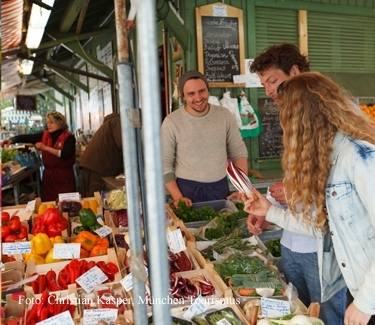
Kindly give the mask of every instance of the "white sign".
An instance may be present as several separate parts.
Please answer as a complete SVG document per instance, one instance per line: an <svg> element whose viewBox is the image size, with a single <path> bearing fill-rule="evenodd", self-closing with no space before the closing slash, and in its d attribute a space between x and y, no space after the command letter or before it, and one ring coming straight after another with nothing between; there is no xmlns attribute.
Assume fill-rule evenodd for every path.
<svg viewBox="0 0 375 325"><path fill-rule="evenodd" d="M104 321L108 324L114 324L118 316L118 309L110 308L106 308L108 309L85 309L84 311L83 320L83 324L86 325L97 325L100 320Z"/></svg>
<svg viewBox="0 0 375 325"><path fill-rule="evenodd" d="M96 229L95 232L101 237L99 238L103 238L112 233L112 229L111 228L107 226L103 226L103 227Z"/></svg>
<svg viewBox="0 0 375 325"><path fill-rule="evenodd" d="M71 316L69 311L65 311L65 312L59 314L55 316L49 318L43 321L36 323L38 325L57 325L55 324L64 325L75 325L75 324Z"/></svg>
<svg viewBox="0 0 375 325"><path fill-rule="evenodd" d="M204 299L201 295L197 297L194 302L183 315L184 318L190 321L192 317L193 317L202 313L206 311L210 306L209 300Z"/></svg>
<svg viewBox="0 0 375 325"><path fill-rule="evenodd" d="M31 253L31 242L29 241L25 241L27 242L23 242L3 243L2 246L2 253L6 255L24 254Z"/></svg>
<svg viewBox="0 0 375 325"><path fill-rule="evenodd" d="M55 243L54 246L53 255L53 259L67 259L80 258L80 252L81 244L79 243Z"/></svg>
<svg viewBox="0 0 375 325"><path fill-rule="evenodd" d="M39 274L37 274L35 275L20 281L14 284L10 285L5 288L6 287L2 287L2 290L5 291L11 290L15 288L17 288L27 283L34 281L38 278Z"/></svg>
<svg viewBox="0 0 375 325"><path fill-rule="evenodd" d="M260 81L259 77L257 73L251 73L250 70L250 66L254 60L255 59L245 59L245 73L247 77L246 84L246 88L250 88L263 87Z"/></svg>
<svg viewBox="0 0 375 325"><path fill-rule="evenodd" d="M133 289L133 280L132 273L130 273L124 277L120 282L124 289L128 292ZM145 267L145 271L148 277L148 270L146 266Z"/></svg>
<svg viewBox="0 0 375 325"><path fill-rule="evenodd" d="M29 201L27 204L26 208L25 209L26 211L33 212L35 210L35 206L36 200L32 200L34 201Z"/></svg>
<svg viewBox="0 0 375 325"><path fill-rule="evenodd" d="M62 200L76 201L80 202L80 194L78 192L75 192L71 193L63 193L59 194L59 202L64 201Z"/></svg>
<svg viewBox="0 0 375 325"><path fill-rule="evenodd" d="M245 75L234 75L233 78L233 83L246 83L248 79L249 78Z"/></svg>
<svg viewBox="0 0 375 325"><path fill-rule="evenodd" d="M108 278L101 270L99 267L95 266L89 270L82 275L75 281L79 284L80 284L83 289L88 293L92 291L96 285L100 284L107 280Z"/></svg>
<svg viewBox="0 0 375 325"><path fill-rule="evenodd" d="M170 232L167 233L167 240L170 250L174 253L178 253L184 250L186 250L186 246L180 229L178 228L177 230Z"/></svg>
<svg viewBox="0 0 375 325"><path fill-rule="evenodd" d="M226 6L222 6L214 5L213 8L213 16L224 17L228 16L227 15L227 8Z"/></svg>
<svg viewBox="0 0 375 325"><path fill-rule="evenodd" d="M262 316L273 318L275 317L279 317L290 314L290 306L289 301L280 300L276 299L268 298L263 298L262 296L261 300L261 304Z"/></svg>

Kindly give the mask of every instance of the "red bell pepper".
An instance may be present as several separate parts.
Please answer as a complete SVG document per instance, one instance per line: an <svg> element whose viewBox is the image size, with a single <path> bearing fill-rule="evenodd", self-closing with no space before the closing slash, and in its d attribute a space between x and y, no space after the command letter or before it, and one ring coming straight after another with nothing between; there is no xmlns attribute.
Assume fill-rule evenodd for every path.
<svg viewBox="0 0 375 325"><path fill-rule="evenodd" d="M21 224L21 228L16 233L18 239L25 239L27 237L28 231L27 227L22 225Z"/></svg>
<svg viewBox="0 0 375 325"><path fill-rule="evenodd" d="M49 298L48 299L48 314L52 316L54 316L57 314L54 314L54 306L56 303L57 296L54 294L50 294Z"/></svg>
<svg viewBox="0 0 375 325"><path fill-rule="evenodd" d="M47 230L47 234L49 237L53 237L60 236L62 235L62 231L58 228L56 224L50 224L49 226L48 224Z"/></svg>
<svg viewBox="0 0 375 325"><path fill-rule="evenodd" d="M20 219L18 216L14 216L10 218L9 225L11 232L15 232L19 230L21 228L21 224Z"/></svg>
<svg viewBox="0 0 375 325"><path fill-rule="evenodd" d="M49 294L48 291L43 291L40 300L40 302L37 307L37 316L38 320L39 320L41 316L41 312L43 308L47 306L48 298ZM39 275L38 279L40 277Z"/></svg>
<svg viewBox="0 0 375 325"><path fill-rule="evenodd" d="M104 261L101 261L97 262L97 265L109 279L110 281L114 281L115 275L119 270L117 266L113 263L112 262L108 262L107 265Z"/></svg>
<svg viewBox="0 0 375 325"><path fill-rule="evenodd" d="M45 274L39 274L38 278L37 278L39 293L43 293L46 289L47 279Z"/></svg>
<svg viewBox="0 0 375 325"><path fill-rule="evenodd" d="M57 284L56 279L56 272L52 270L50 270L46 273L47 287L49 291L59 291L63 289Z"/></svg>
<svg viewBox="0 0 375 325"><path fill-rule="evenodd" d="M39 318L39 322L40 322L47 319L48 317L48 307L43 307L41 311L40 317Z"/></svg>
<svg viewBox="0 0 375 325"><path fill-rule="evenodd" d="M95 266L96 266L96 262L94 261L89 261L87 267L88 271L89 270Z"/></svg>
<svg viewBox="0 0 375 325"><path fill-rule="evenodd" d="M27 315L26 324L34 324L38 321L37 316L37 311L38 305L35 301L32 307L28 312Z"/></svg>
<svg viewBox="0 0 375 325"><path fill-rule="evenodd" d="M58 285L63 289L67 289L68 288L68 284L70 284L70 283L69 265L69 264L65 266L64 269L61 270L58 275L57 280Z"/></svg>
<svg viewBox="0 0 375 325"><path fill-rule="evenodd" d="M33 235L37 235L39 233L43 233L47 234L47 229L46 225L45 225L40 221L35 223L34 224L34 225L31 232Z"/></svg>
<svg viewBox="0 0 375 325"><path fill-rule="evenodd" d="M58 209L56 208L47 208L41 217L41 219L43 223L44 224L48 226L48 225L53 224L58 222L60 218L60 214Z"/></svg>
<svg viewBox="0 0 375 325"><path fill-rule="evenodd" d="M81 260L80 263L80 275L81 275L85 273L89 270L88 267L88 262L85 260Z"/></svg>
<svg viewBox="0 0 375 325"><path fill-rule="evenodd" d="M81 275L80 272L80 263L77 259L73 259L68 265L69 265L69 269L70 281L71 284L74 284L77 278Z"/></svg>
<svg viewBox="0 0 375 325"><path fill-rule="evenodd" d="M33 293L36 294L40 293L39 286L37 279L29 283L29 284L32 288L33 289ZM38 273L34 273L29 276L31 277L37 274Z"/></svg>

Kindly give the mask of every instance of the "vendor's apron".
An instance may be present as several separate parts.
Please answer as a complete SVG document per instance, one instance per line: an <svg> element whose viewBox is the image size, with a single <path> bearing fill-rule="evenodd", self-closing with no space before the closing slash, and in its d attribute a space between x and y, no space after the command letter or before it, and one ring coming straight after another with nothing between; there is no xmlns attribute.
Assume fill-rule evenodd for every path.
<svg viewBox="0 0 375 325"><path fill-rule="evenodd" d="M225 199L230 195L230 192L227 178L225 176L223 179L216 182L209 183L205 183L188 180L180 178L176 179L177 184L183 196L191 199L193 203L200 202L216 200Z"/></svg>
<svg viewBox="0 0 375 325"><path fill-rule="evenodd" d="M68 159L62 159L46 151L42 151L42 156L44 167L42 183L42 201L55 201L60 193L71 193L77 191L73 166L75 162L75 155ZM58 138L54 145L52 145L52 139L48 131L44 131L42 142L46 145L62 151L64 146L64 142L71 133L65 130Z"/></svg>

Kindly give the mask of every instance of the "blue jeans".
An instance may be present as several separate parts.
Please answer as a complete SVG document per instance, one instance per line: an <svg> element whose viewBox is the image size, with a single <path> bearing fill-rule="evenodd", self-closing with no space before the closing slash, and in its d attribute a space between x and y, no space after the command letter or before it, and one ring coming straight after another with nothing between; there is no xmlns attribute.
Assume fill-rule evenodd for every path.
<svg viewBox="0 0 375 325"><path fill-rule="evenodd" d="M332 325L344 325L344 316L346 308L346 294L347 288L345 287L336 293L332 298L321 304L321 291L320 286L317 253L301 253L293 252L281 244L282 263L285 277L287 283L292 283L297 289L299 298L307 308L311 302L320 302L320 315L319 317L325 324Z"/></svg>

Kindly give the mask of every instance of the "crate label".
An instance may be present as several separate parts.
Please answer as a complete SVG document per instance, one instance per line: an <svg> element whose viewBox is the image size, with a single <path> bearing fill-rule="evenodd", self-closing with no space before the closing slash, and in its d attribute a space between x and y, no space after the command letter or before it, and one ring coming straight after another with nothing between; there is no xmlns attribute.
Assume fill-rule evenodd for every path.
<svg viewBox="0 0 375 325"><path fill-rule="evenodd" d="M231 323L227 320L224 318L215 323L218 325L231 325Z"/></svg>
<svg viewBox="0 0 375 325"><path fill-rule="evenodd" d="M2 253L6 255L24 254L31 253L31 242L29 241L25 241L27 242L23 242L3 243L2 246Z"/></svg>
<svg viewBox="0 0 375 325"><path fill-rule="evenodd" d="M128 292L133 289L133 281L132 274L130 273L124 277L120 282L123 287L124 288L126 292Z"/></svg>
<svg viewBox="0 0 375 325"><path fill-rule="evenodd" d="M80 194L78 192L75 192L71 193L63 193L59 194L59 202L64 201L62 200L76 201L80 202Z"/></svg>
<svg viewBox="0 0 375 325"><path fill-rule="evenodd" d="M103 226L103 227L96 229L95 232L96 233L101 237L99 238L103 238L112 233L112 229L111 228L107 226Z"/></svg>
<svg viewBox="0 0 375 325"><path fill-rule="evenodd" d="M186 246L180 229L178 228L179 229L167 233L167 240L170 250L175 254L180 252L186 250Z"/></svg>
<svg viewBox="0 0 375 325"><path fill-rule="evenodd" d="M28 202L26 207L25 210L31 212L33 212L35 209L36 200L33 200Z"/></svg>
<svg viewBox="0 0 375 325"><path fill-rule="evenodd" d="M102 271L99 267L95 266L76 279L76 282L81 285L82 288L88 293L92 291L96 285L98 285L102 283L108 279L108 278Z"/></svg>
<svg viewBox="0 0 375 325"><path fill-rule="evenodd" d="M57 324L62 325L75 325L75 324L71 316L69 311L65 311L65 312L59 314L55 316L49 318L40 322L36 323L38 325L53 325Z"/></svg>
<svg viewBox="0 0 375 325"><path fill-rule="evenodd" d="M192 317L193 317L202 313L206 311L210 306L209 300L204 299L201 295L197 297L194 302L183 315L184 318L190 321Z"/></svg>
<svg viewBox="0 0 375 325"><path fill-rule="evenodd" d="M290 306L289 301L280 300L276 299L268 298L263 298L262 296L261 301L261 306L262 316L271 318L284 316L290 314Z"/></svg>
<svg viewBox="0 0 375 325"><path fill-rule="evenodd" d="M80 258L80 252L81 244L79 243L55 243L54 246L53 255L53 259L67 259Z"/></svg>
<svg viewBox="0 0 375 325"><path fill-rule="evenodd" d="M105 309L86 309L84 310L83 319L83 324L88 325L97 325L99 320L105 321L108 324L114 324L118 316L118 309L114 309L109 308Z"/></svg>

